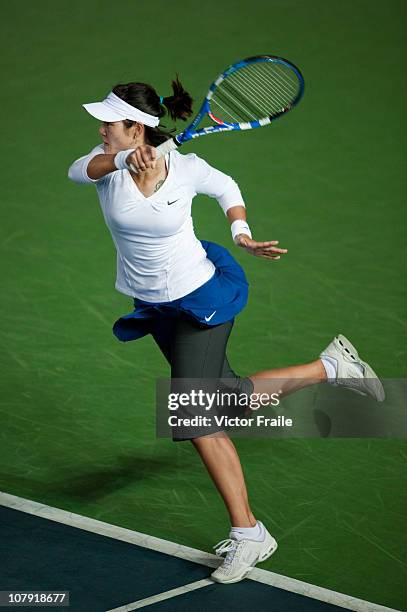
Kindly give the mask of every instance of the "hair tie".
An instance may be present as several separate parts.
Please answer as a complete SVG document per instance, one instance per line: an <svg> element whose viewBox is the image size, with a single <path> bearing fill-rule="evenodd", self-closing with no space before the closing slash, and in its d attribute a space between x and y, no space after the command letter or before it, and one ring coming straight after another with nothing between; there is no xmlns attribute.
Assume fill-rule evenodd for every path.
<svg viewBox="0 0 407 612"><path fill-rule="evenodd" d="M162 104L164 99L164 97L163 96L159 96L160 100L160 104Z"/></svg>

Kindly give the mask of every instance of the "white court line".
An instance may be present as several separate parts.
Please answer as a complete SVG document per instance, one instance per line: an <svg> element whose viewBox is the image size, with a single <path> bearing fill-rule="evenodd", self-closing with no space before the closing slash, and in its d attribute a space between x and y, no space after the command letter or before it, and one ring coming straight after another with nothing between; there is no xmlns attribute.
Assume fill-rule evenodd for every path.
<svg viewBox="0 0 407 612"><path fill-rule="evenodd" d="M87 531L143 547L210 567L217 567L221 560L215 555L202 551L165 540L93 519L12 495L0 491L0 505L24 512ZM369 602L272 572L254 568L248 578L252 580L324 602L333 604L353 612L401 612L390 608ZM138 602L128 603L127 606L135 606ZM128 610L137 609L127 607Z"/></svg>
<svg viewBox="0 0 407 612"><path fill-rule="evenodd" d="M211 579L203 579L198 581L156 595L113 609L106 611L109 612L129 612L167 599L198 589L215 584Z"/></svg>

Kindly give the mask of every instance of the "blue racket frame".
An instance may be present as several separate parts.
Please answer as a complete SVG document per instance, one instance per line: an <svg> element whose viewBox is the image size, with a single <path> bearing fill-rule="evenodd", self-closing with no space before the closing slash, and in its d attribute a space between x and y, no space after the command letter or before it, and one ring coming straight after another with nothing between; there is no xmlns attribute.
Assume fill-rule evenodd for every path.
<svg viewBox="0 0 407 612"><path fill-rule="evenodd" d="M251 129L264 126L275 120L296 106L302 97L304 92L304 79L300 71L292 62L280 57L269 55L264 55L246 58L235 63L229 67L212 83L197 115L191 124L181 133L173 138L174 142L178 146L194 138L223 131L227 131ZM195 129L206 114L213 120L213 116L211 116L210 101L214 92L218 86L223 80L234 72L243 67L252 64L261 62L272 62L284 65L293 71L297 77L299 82L299 90L297 95L293 101L278 113L256 121L241 123L229 123L223 122L217 125L202 128L198 130Z"/></svg>

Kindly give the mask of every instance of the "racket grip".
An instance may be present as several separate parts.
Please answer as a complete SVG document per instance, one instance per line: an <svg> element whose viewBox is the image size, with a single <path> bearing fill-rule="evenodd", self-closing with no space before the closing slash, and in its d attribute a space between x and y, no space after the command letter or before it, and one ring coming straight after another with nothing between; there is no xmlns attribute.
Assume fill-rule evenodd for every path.
<svg viewBox="0 0 407 612"><path fill-rule="evenodd" d="M178 148L178 146L172 137L170 139L161 144L157 147L156 148L156 158L157 160L164 156L169 152ZM136 169L133 164L129 164L132 171L137 174L138 173Z"/></svg>
<svg viewBox="0 0 407 612"><path fill-rule="evenodd" d="M157 156L156 158L158 159L162 157L169 152L178 148L179 145L175 142L173 138L171 138L166 141L162 143L156 148Z"/></svg>

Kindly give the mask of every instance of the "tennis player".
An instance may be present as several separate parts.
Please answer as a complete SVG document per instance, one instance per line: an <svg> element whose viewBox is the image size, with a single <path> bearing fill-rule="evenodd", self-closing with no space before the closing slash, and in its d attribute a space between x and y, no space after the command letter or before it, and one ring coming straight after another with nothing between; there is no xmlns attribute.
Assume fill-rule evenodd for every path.
<svg viewBox="0 0 407 612"><path fill-rule="evenodd" d="M192 113L192 99L176 77L172 84L172 95L162 98L151 85L137 82L116 85L103 101L82 105L90 114L101 122L99 132L103 141L88 154L75 161L69 169L69 178L78 183L95 183L105 221L111 233L117 252L117 275L115 289L133 298L134 311L119 318L112 328L118 340L126 342L151 334L170 365L172 379L228 379L229 388L237 394L275 393L275 379L284 396L306 386L326 381L362 392L380 401L384 399L384 392L380 382L370 366L359 358L357 351L343 335L336 336L318 358L307 364L266 370L241 377L231 369L226 354L226 348L235 318L247 304L248 286L244 271L225 248L213 242L196 239L191 214L192 199L197 194L205 194L217 200L230 225L234 244L251 254L275 263L288 252L276 240L259 242L254 240L246 220L246 208L239 187L231 177L213 167L193 153L181 154L175 150L156 160L154 148L172 136L159 123L166 113L173 119L186 120ZM241 581L256 564L268 558L277 549L277 541L251 511L241 465L234 445L224 430L219 428L208 435L173 434L174 441L191 439L226 505L231 523L230 537L215 546L217 554L227 556L211 576L216 582L231 583Z"/></svg>

